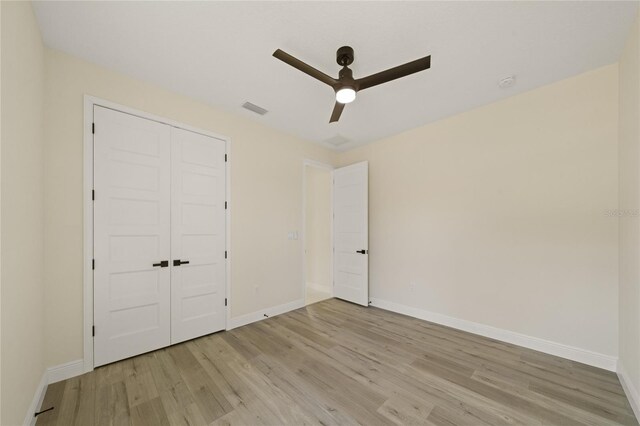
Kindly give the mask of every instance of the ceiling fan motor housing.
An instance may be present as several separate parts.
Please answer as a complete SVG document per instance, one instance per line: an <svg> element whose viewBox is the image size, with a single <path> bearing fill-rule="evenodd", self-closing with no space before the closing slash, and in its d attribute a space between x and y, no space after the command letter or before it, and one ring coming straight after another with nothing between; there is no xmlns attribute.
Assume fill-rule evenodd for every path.
<svg viewBox="0 0 640 426"><path fill-rule="evenodd" d="M336 58L339 65L343 66L347 66L353 63L354 59L354 51L352 47L348 46L343 46L337 50Z"/></svg>

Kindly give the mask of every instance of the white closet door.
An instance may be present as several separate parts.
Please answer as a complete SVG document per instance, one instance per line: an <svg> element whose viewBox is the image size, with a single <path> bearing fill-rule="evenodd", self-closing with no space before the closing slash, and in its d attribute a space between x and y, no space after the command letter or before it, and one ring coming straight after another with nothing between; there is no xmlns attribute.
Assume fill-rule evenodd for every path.
<svg viewBox="0 0 640 426"><path fill-rule="evenodd" d="M94 214L94 321L95 327L94 350L95 367L170 345L170 268L166 267L170 258L170 126L97 106L94 109L95 134L94 139L94 187L95 191Z"/></svg>
<svg viewBox="0 0 640 426"><path fill-rule="evenodd" d="M363 162L334 170L334 296L355 303L367 306L369 301L368 270L368 162Z"/></svg>
<svg viewBox="0 0 640 426"><path fill-rule="evenodd" d="M180 129L172 128L172 257L171 298L172 302L171 325L171 343L173 344L224 329L226 324L225 296L226 292L225 250L226 242L225 197L226 190L225 141Z"/></svg>

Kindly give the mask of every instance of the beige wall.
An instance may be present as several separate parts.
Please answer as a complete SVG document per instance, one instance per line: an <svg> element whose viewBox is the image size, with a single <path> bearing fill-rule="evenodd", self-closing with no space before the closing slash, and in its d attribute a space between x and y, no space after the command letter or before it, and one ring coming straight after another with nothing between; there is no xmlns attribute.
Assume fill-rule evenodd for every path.
<svg viewBox="0 0 640 426"><path fill-rule="evenodd" d="M1 187L2 183L1 174L2 166L1 168L2 159L1 155L2 149L2 102L0 101L0 425L2 422L2 369L2 353L1 349L2 345L2 308L1 310L2 302L2 279L1 281L2 273L1 251L2 249L2 229L1 225L2 221L1 209L2 203L2 194ZM0 41L2 37L2 8L0 4ZM0 79L1 81L2 69L2 54L1 56L2 49L0 45ZM0 100L2 99L2 85L0 81Z"/></svg>
<svg viewBox="0 0 640 426"><path fill-rule="evenodd" d="M1 281L2 273L1 261L2 233L1 228L2 218L1 211L2 202L1 185L2 181L1 176L1 168L2 158L1 160L2 144L1 142L2 138L2 102L0 101L0 425L2 421L2 353L1 348L2 344L1 340L2 332L2 313L1 304L2 296L2 279ZM2 33L2 8L0 5L0 40ZM0 79L1 81L2 69L2 54L1 56L2 49L0 45ZM2 85L0 81L0 100L2 99Z"/></svg>
<svg viewBox="0 0 640 426"><path fill-rule="evenodd" d="M82 358L82 272L83 244L82 191L83 149L83 97L85 93L231 137L231 190L232 202L231 247L232 273L231 313L234 317L296 300L302 299L302 259L301 240L287 240L287 231L301 231L302 213L302 166L304 158L333 163L336 154L317 145L271 129L248 119L226 113L199 102L105 69L56 51L46 50L47 69L46 92L45 203L46 213L45 236L46 310L46 330L47 366L55 365Z"/></svg>
<svg viewBox="0 0 640 426"><path fill-rule="evenodd" d="M638 213L640 205L640 71L640 13L632 29L619 64L619 183L620 211L619 227L620 245L619 249L620 291L619 307L620 313L620 362L631 380L636 392L640 392L640 217Z"/></svg>
<svg viewBox="0 0 640 426"><path fill-rule="evenodd" d="M617 65L612 65L391 137L341 155L339 161L344 165L368 159L370 178L370 288L372 297L613 356L617 355L618 299L617 278L618 220L604 215L606 210L617 209Z"/></svg>
<svg viewBox="0 0 640 426"><path fill-rule="evenodd" d="M1 119L2 123L1 136L1 238L0 260L2 264L1 277L1 359L2 416L0 420L1 425L21 425L45 369L43 312L44 307L43 266L43 127L44 67L43 46L30 3L2 2L1 4L1 53L2 57L1 78L2 92Z"/></svg>
<svg viewBox="0 0 640 426"><path fill-rule="evenodd" d="M331 291L331 273L332 267L331 262L332 240L331 236L332 232L331 224L332 208L332 177L331 170L306 165L305 170L306 196L305 200L306 208L305 224L306 276L307 285L327 292Z"/></svg>

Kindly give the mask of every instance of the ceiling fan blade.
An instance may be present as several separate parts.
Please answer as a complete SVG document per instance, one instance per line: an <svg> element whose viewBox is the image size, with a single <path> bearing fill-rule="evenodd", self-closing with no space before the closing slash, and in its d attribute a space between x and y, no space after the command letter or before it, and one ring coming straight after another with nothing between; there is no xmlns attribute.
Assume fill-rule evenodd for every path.
<svg viewBox="0 0 640 426"><path fill-rule="evenodd" d="M307 74L326 84L331 86L335 85L337 81L331 77L316 69L305 63L285 52L279 49L277 49L273 54L273 56Z"/></svg>
<svg viewBox="0 0 640 426"><path fill-rule="evenodd" d="M430 55L399 66L362 78L356 81L359 90L362 90L403 77L407 76L411 74L425 70L430 68Z"/></svg>
<svg viewBox="0 0 640 426"><path fill-rule="evenodd" d="M336 122L338 121L341 115L344 108L345 104L338 102L336 102L330 119L329 123Z"/></svg>

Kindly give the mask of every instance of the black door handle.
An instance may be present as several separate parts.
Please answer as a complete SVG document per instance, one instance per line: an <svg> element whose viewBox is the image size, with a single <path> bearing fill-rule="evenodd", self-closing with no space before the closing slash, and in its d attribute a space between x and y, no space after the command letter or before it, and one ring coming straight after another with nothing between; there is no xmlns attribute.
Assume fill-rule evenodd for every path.
<svg viewBox="0 0 640 426"><path fill-rule="evenodd" d="M366 250L357 250L356 253L365 254L366 254Z"/></svg>
<svg viewBox="0 0 640 426"><path fill-rule="evenodd" d="M173 261L173 266L179 266L183 264L189 264L189 261L182 261L179 259Z"/></svg>
<svg viewBox="0 0 640 426"><path fill-rule="evenodd" d="M159 262L161 263L156 263L151 266L155 267L168 267L169 265L168 259L164 261Z"/></svg>

